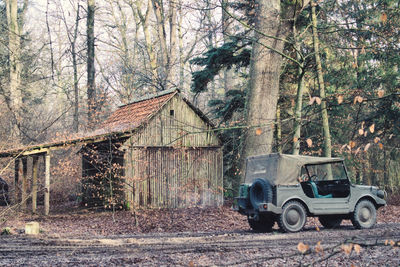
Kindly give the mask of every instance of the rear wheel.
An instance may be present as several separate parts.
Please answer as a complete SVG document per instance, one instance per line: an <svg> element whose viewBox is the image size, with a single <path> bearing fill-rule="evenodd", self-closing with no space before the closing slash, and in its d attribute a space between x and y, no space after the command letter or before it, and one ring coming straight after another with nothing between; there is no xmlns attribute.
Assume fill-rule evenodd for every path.
<svg viewBox="0 0 400 267"><path fill-rule="evenodd" d="M253 231L263 233L272 231L272 228L275 222L275 220L271 218L267 217L263 215L260 215L259 220L256 220L248 218L248 222Z"/></svg>
<svg viewBox="0 0 400 267"><path fill-rule="evenodd" d="M355 228L360 229L367 229L371 228L375 225L376 221L376 209L374 204L369 200L364 199L357 203L357 204L351 218L352 223Z"/></svg>
<svg viewBox="0 0 400 267"><path fill-rule="evenodd" d="M319 220L322 226L323 226L328 229L332 229L340 227L341 221L342 223L343 218L339 217L335 215L325 215L323 216L319 216Z"/></svg>
<svg viewBox="0 0 400 267"><path fill-rule="evenodd" d="M289 201L282 207L283 211L281 215L279 217L278 223L281 230L285 232L297 232L302 230L306 222L307 215L306 211L304 207L300 202L296 201Z"/></svg>

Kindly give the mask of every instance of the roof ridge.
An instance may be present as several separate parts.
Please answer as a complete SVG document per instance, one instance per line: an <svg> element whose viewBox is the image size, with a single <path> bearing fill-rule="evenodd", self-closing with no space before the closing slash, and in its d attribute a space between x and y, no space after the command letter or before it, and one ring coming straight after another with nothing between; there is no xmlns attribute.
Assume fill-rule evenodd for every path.
<svg viewBox="0 0 400 267"><path fill-rule="evenodd" d="M149 100L151 99L160 97L165 95L174 93L175 92L180 93L180 91L178 88L174 88L174 89L163 90L163 91L156 93L150 94L144 97L136 99L129 103L118 106L118 108L120 108L133 104Z"/></svg>

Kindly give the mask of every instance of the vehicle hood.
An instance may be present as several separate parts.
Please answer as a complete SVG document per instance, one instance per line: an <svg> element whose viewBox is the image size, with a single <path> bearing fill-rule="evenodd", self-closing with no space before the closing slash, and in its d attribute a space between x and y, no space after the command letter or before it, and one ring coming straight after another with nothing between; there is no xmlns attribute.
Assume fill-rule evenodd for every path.
<svg viewBox="0 0 400 267"><path fill-rule="evenodd" d="M354 185L355 188L363 190L377 190L380 189L376 186L360 185Z"/></svg>

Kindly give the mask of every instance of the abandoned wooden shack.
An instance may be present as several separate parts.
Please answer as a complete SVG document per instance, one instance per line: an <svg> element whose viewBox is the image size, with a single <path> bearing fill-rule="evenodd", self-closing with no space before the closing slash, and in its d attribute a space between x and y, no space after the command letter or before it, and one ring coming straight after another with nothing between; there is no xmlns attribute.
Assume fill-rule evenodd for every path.
<svg viewBox="0 0 400 267"><path fill-rule="evenodd" d="M113 132L125 132L129 130L129 134L97 143L87 144L83 149L83 177L101 177L101 192L90 193L92 196L111 197L110 190L114 190L114 203L119 205L123 201L129 208L140 208L144 207L159 208L172 208L194 206L210 206L221 205L223 201L222 189L223 185L222 152L218 138L210 122L205 115L181 95L177 89L160 93L120 107L100 126L100 131ZM120 196L124 191L124 197Z"/></svg>
<svg viewBox="0 0 400 267"><path fill-rule="evenodd" d="M5 151L0 151L0 157L15 157L15 181L17 185L22 172L22 195L26 195L26 172L17 171L22 168L26 168L26 158L31 156L35 159L42 154L45 158L45 214L49 213L50 175L50 159L51 151L63 147L73 145L81 145L83 186L83 202L90 205L104 205L123 206L130 209L147 208L175 208L195 206L218 206L223 204L223 169L221 145L211 123L203 113L182 96L179 90L168 90L120 107L93 132L80 137ZM34 180L38 179L37 172L33 171ZM34 188L32 188L33 199L35 197Z"/></svg>

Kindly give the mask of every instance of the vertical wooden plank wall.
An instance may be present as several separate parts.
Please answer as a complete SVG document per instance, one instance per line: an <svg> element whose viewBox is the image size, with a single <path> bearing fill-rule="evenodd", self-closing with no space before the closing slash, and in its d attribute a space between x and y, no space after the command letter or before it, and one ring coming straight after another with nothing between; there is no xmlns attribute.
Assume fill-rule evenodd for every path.
<svg viewBox="0 0 400 267"><path fill-rule="evenodd" d="M174 148L150 147L148 148L133 148L131 153L132 157L132 178L128 187L130 189L128 200L134 204L130 207L143 208L172 208L196 206L218 206L223 204L222 191L222 153L220 148Z"/></svg>
<svg viewBox="0 0 400 267"><path fill-rule="evenodd" d="M216 135L211 130L212 128L191 109L180 97L176 96L169 101L166 105L155 117L151 119L143 129L135 134L132 138L132 143L138 146L163 146L196 147L219 146L219 141ZM174 115L170 115L172 111Z"/></svg>

